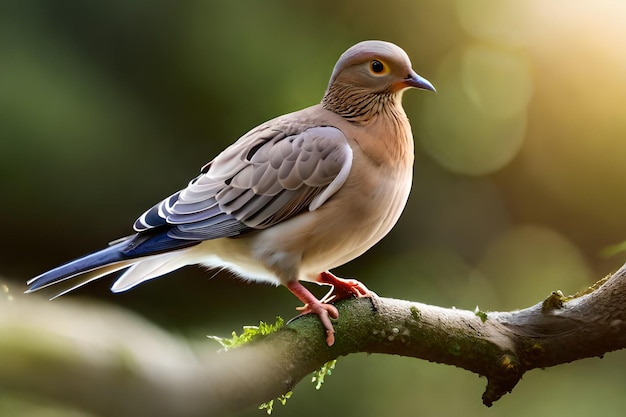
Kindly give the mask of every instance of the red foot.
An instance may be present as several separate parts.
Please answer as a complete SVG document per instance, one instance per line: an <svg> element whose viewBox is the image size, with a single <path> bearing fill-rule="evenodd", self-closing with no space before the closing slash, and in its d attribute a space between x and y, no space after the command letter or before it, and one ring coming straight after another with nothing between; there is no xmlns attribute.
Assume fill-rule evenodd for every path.
<svg viewBox="0 0 626 417"><path fill-rule="evenodd" d="M333 346L335 338L334 335L335 332L332 324L329 318L338 319L338 310L333 305L325 303L319 300L307 289L299 281L294 281L287 284L287 288L303 302L305 306L296 308L304 314L312 313L317 314L326 331L326 341L328 346Z"/></svg>
<svg viewBox="0 0 626 417"><path fill-rule="evenodd" d="M319 274L317 278L318 283L332 286L332 290L319 301L307 288L297 281L289 282L286 287L303 302L305 306L297 308L303 315L312 313L318 315L319 319L326 330L326 341L329 347L334 344L334 329L330 319L334 319L338 318L338 311L334 305L328 303L352 297L370 297L371 293L361 282L351 279L342 279L326 271Z"/></svg>
<svg viewBox="0 0 626 417"><path fill-rule="evenodd" d="M316 281L321 284L331 285L333 287L330 292L323 297L321 301L322 303L335 302L344 299L354 297L358 298L365 297L370 297L371 293L364 284L357 280L353 279L346 279L340 278L327 271L326 271L319 274Z"/></svg>

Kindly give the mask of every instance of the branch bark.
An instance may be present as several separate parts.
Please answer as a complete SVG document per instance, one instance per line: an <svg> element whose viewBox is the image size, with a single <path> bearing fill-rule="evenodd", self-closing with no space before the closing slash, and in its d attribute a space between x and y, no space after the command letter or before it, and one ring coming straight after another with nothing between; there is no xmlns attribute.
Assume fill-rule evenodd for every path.
<svg viewBox="0 0 626 417"><path fill-rule="evenodd" d="M331 359L357 352L386 353L418 358L457 366L486 377L488 382L482 401L488 406L513 389L525 372L602 354L626 347L626 266L583 293L567 298L556 292L540 303L524 310L486 313L444 308L390 298L352 299L337 304L341 316L335 323L336 343L330 348L325 345L323 328L315 316L305 316L294 320L278 331L242 347L219 354L213 352L214 345L204 342L191 345L168 334L131 314L103 306L65 302L49 303L33 296L21 297L1 304L0 327L0 387L7 390L24 391L69 403L101 416L222 416L265 402L290 390L303 378Z"/></svg>

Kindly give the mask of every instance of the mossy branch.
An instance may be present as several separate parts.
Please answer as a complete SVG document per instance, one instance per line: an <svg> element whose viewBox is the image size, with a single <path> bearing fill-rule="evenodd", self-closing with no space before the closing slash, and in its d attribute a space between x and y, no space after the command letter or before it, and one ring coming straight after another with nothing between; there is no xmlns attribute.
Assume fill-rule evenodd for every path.
<svg viewBox="0 0 626 417"><path fill-rule="evenodd" d="M300 380L330 360L356 352L389 353L457 366L487 377L488 383L482 400L487 406L512 390L525 372L602 354L626 347L626 267L582 293L568 298L557 292L535 306L514 312L486 312L449 309L389 298L353 299L338 303L340 317L335 323L336 343L331 347L326 346L321 325L315 316L307 316L296 319L272 333L241 347L217 355L210 343L187 344L128 313L107 307L70 302L50 303L33 296L21 297L0 304L0 389L22 391L78 406L100 416L221 416L260 404L291 390Z"/></svg>

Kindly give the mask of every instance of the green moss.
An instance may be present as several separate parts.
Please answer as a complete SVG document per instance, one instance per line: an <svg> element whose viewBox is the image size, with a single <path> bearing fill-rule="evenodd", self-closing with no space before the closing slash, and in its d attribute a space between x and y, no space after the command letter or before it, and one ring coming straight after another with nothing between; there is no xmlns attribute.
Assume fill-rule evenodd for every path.
<svg viewBox="0 0 626 417"><path fill-rule="evenodd" d="M265 409L268 415L270 415L273 411L274 400L271 400L267 402L260 405L259 408L261 410ZM278 401L284 406L289 398L290 398L294 392L290 391L286 393L277 398Z"/></svg>
<svg viewBox="0 0 626 417"><path fill-rule="evenodd" d="M551 310L559 309L563 307L563 303L567 300L563 293L559 290L552 292L549 297L544 300L542 304L542 312L547 312Z"/></svg>
<svg viewBox="0 0 626 417"><path fill-rule="evenodd" d="M484 324L486 322L488 318L488 314L485 312L480 310L478 306L477 305L474 311L474 314L481 319L481 320Z"/></svg>
<svg viewBox="0 0 626 417"><path fill-rule="evenodd" d="M324 382L325 376L332 374L332 370L335 366L337 361L336 359L325 363L322 367L313 373L312 383L316 383L316 389L319 390Z"/></svg>
<svg viewBox="0 0 626 417"><path fill-rule="evenodd" d="M610 274L599 280L589 287L583 290L578 292L572 296L567 297L568 300L571 299L580 297L587 294L591 293L602 286L603 285L613 276L611 275Z"/></svg>
<svg viewBox="0 0 626 417"><path fill-rule="evenodd" d="M421 313L418 308L414 307L416 306L411 306L410 309L411 317L417 322L419 322L421 319Z"/></svg>
<svg viewBox="0 0 626 417"><path fill-rule="evenodd" d="M261 321L258 326L244 326L242 334L238 334L233 330L231 338L224 338L216 336L207 336L220 343L224 350L227 350L241 346L277 331L284 325L284 320L278 316L275 324L269 324ZM326 363L319 369L313 373L312 382L316 384L316 389L320 389L327 375L331 375L337 360L333 360ZM269 416L273 411L275 399L264 403L259 406L259 410L265 410ZM292 390L276 398L284 406L287 401L292 395Z"/></svg>
<svg viewBox="0 0 626 417"><path fill-rule="evenodd" d="M501 356L498 363L501 368L506 372L513 372L517 371L518 367L518 361L517 359L514 355L507 353Z"/></svg>
<svg viewBox="0 0 626 417"><path fill-rule="evenodd" d="M284 325L284 321L281 317L277 317L275 324L269 324L261 321L258 326L243 326L243 332L239 335L233 330L231 338L224 338L216 336L208 336L209 338L214 340L221 344L224 350L227 350L241 346L251 342L261 337L263 337L275 332Z"/></svg>
<svg viewBox="0 0 626 417"><path fill-rule="evenodd" d="M332 374L332 368L333 370L337 361L336 359L330 361L326 363L319 369L313 373L312 382L316 384L316 389L320 389L325 380L325 377ZM273 412L274 400L271 400L267 402L260 405L259 408L261 410L265 409L268 415ZM292 391L290 391L276 399L284 406L289 398L292 396Z"/></svg>

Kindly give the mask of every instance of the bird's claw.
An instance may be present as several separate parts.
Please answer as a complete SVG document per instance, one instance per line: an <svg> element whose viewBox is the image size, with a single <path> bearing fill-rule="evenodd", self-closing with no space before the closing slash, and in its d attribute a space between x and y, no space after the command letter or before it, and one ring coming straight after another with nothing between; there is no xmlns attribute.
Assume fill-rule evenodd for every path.
<svg viewBox="0 0 626 417"><path fill-rule="evenodd" d="M309 314L316 314L326 331L326 341L329 346L333 346L335 339L335 332L332 324L331 319L337 319L339 315L337 308L333 305L328 303L352 297L360 298L363 297L369 297L373 294L362 283L357 280L351 279L344 279L337 277L329 272L321 272L317 278L318 283L332 286L332 289L320 301L315 297L298 281L293 281L286 284L287 288L303 302L304 306L296 308L302 315Z"/></svg>
<svg viewBox="0 0 626 417"><path fill-rule="evenodd" d="M328 346L333 346L335 339L334 335L335 333L334 328L330 320L331 319L337 319L339 315L337 308L334 305L325 303L317 300L314 302L306 303L304 306L296 308L303 315L312 313L317 315L326 331L326 341Z"/></svg>
<svg viewBox="0 0 626 417"><path fill-rule="evenodd" d="M369 297L373 294L365 285L359 281L354 279L346 279L340 278L327 271L320 273L316 281L321 284L331 285L332 289L320 300L323 303L335 302L344 299L354 297L358 298Z"/></svg>
<svg viewBox="0 0 626 417"><path fill-rule="evenodd" d="M319 300L297 280L286 283L287 288L303 302L305 305L296 309L303 315L312 313L317 315L326 331L326 343L331 347L334 343L335 338L334 336L335 332L330 319L337 319L339 314L336 307L330 304L323 303Z"/></svg>

